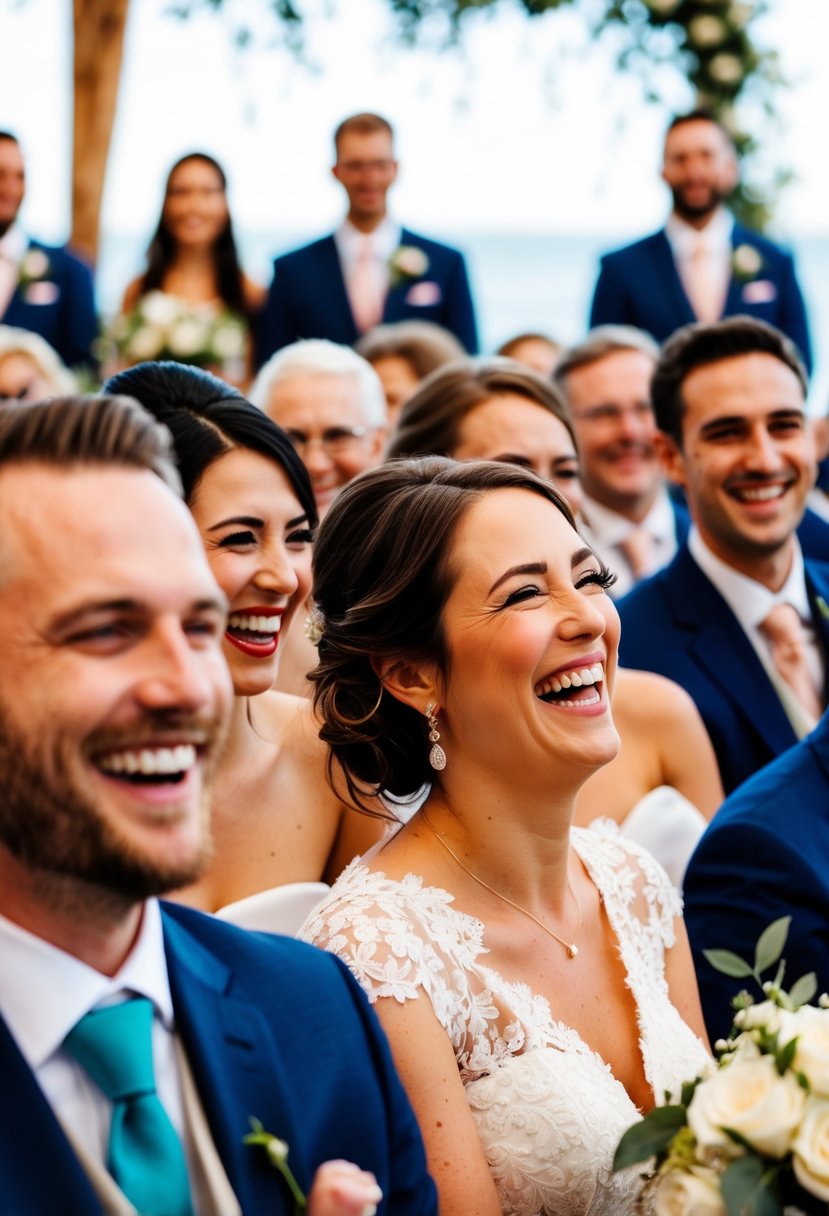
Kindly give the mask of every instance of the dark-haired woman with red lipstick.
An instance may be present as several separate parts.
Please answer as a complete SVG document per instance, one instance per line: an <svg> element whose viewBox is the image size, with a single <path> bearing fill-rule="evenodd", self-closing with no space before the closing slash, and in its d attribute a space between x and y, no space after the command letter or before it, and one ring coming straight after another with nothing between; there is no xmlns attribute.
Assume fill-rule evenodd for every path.
<svg viewBox="0 0 829 1216"><path fill-rule="evenodd" d="M224 648L236 695L228 742L218 766L212 803L214 858L197 884L181 893L182 900L212 911L283 884L329 882L349 860L378 838L376 822L347 808L330 789L325 777L326 754L309 701L274 691L281 641L298 606L304 603L309 591L311 544L317 521L315 502L304 466L283 430L221 380L195 368L171 363L145 363L111 378L105 391L133 397L171 431L186 501L199 528L214 576L229 602Z"/></svg>

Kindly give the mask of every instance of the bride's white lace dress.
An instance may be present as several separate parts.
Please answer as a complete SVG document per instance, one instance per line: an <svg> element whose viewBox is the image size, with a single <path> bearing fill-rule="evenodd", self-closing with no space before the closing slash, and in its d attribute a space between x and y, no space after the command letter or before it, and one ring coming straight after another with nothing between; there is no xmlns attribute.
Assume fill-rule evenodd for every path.
<svg viewBox="0 0 829 1216"><path fill-rule="evenodd" d="M507 982L487 965L486 928L479 920L453 909L453 896L410 873L403 881L392 880L356 859L343 873L326 899L310 916L300 935L338 954L349 966L373 1002L384 996L403 1001L426 994L453 1044L461 1077L500 1197L503 1212L512 1216L632 1216L640 1187L638 1167L614 1176L610 1171L616 1144L640 1113L606 1063L527 984ZM645 1075L658 1101L709 1066L708 1053L671 1004L664 975L664 949L674 943L673 921L679 910L679 897L664 872L643 849L631 842L573 828L572 843L600 893L636 1003Z"/></svg>

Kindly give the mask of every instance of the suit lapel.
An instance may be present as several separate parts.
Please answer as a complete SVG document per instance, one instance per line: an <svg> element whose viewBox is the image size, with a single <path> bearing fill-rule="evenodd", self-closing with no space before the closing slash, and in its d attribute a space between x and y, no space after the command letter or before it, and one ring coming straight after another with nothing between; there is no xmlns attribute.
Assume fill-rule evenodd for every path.
<svg viewBox="0 0 829 1216"><path fill-rule="evenodd" d="M665 296L664 307L666 315L676 319L674 329L697 320L678 273L670 244L664 230L654 235L648 251L652 261L652 273L649 286L657 290L661 288Z"/></svg>
<svg viewBox="0 0 829 1216"><path fill-rule="evenodd" d="M807 590L812 610L812 617L816 634L822 649L824 665L824 678L823 701L824 709L829 703L829 569L822 563L814 563L807 560L804 564Z"/></svg>
<svg viewBox="0 0 829 1216"><path fill-rule="evenodd" d="M415 278L405 278L395 286L390 288L385 301L383 316L383 322L392 322L403 319L406 314L405 304L407 295L412 285L425 277L431 277L428 269L426 275ZM408 230L401 229L400 246L414 247L426 251L423 243L415 234Z"/></svg>
<svg viewBox="0 0 829 1216"><path fill-rule="evenodd" d="M733 270L733 252L740 244L747 243L751 244L751 233L735 223L732 229L731 241L732 259L732 270L730 275L724 308L723 316L731 316L746 312L746 307L742 301L743 281L735 277Z"/></svg>
<svg viewBox="0 0 829 1216"><path fill-rule="evenodd" d="M68 1216L102 1216L101 1204L38 1083L4 1022L0 1018L0 1073L3 1079L4 1096L0 1108L0 1188L1 1195L0 1208L5 1212L35 1213L60 1212Z"/></svg>
<svg viewBox="0 0 829 1216"><path fill-rule="evenodd" d="M231 995L233 974L180 924L164 913L165 946L177 1027L219 1156L243 1212L288 1213L287 1192L278 1172L268 1163L263 1150L242 1144L250 1128L250 1117L259 1118L267 1130L290 1144L292 1168L302 1184L301 1133L292 1120L298 1099L290 1100L275 1049L272 1029L258 1010Z"/></svg>
<svg viewBox="0 0 829 1216"><path fill-rule="evenodd" d="M695 563L686 547L681 550L676 559L678 578L666 580L666 590L675 620L696 635L691 645L691 653L740 718L761 737L775 755L796 742L795 734L783 707L758 657L735 616L713 585Z"/></svg>
<svg viewBox="0 0 829 1216"><path fill-rule="evenodd" d="M336 314L339 318L338 326L342 327L342 332L351 332L351 337L347 340L351 343L355 342L359 336L351 309L335 239L333 234L320 241L317 248L319 284L325 295L322 305L322 314Z"/></svg>

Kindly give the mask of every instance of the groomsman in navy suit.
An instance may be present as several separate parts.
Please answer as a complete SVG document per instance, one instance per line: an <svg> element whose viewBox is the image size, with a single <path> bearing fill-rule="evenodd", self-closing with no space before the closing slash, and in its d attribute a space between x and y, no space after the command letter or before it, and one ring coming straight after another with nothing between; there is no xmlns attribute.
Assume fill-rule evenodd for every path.
<svg viewBox="0 0 829 1216"><path fill-rule="evenodd" d="M92 276L87 265L66 249L48 246L27 237L16 221L25 192L25 169L22 151L16 137L8 132L0 132L0 323L38 333L55 349L65 364L71 368L96 366L93 345L98 333Z"/></svg>
<svg viewBox="0 0 829 1216"><path fill-rule="evenodd" d="M209 851L207 799L233 696L221 649L227 604L210 571L161 428L129 397L65 398L8 411L0 418L0 529L3 539L0 596L0 845L0 1211L11 1214L186 1216L291 1216L295 1200L278 1166L285 1155L299 1188L309 1195L308 1216L357 1216L370 1212L431 1216L438 1210L419 1132L374 1014L347 968L332 956L291 939L245 931L157 896L193 881ZM276 1140L272 1149L246 1142L254 1118Z"/></svg>
<svg viewBox="0 0 829 1216"><path fill-rule="evenodd" d="M826 657L829 644L829 562L808 555L826 552L827 524L811 515L800 525L816 473L814 445L805 414L806 373L792 344L778 331L760 321L739 316L710 325L688 325L666 342L652 379L652 399L659 431L657 441L667 475L685 491L692 522L687 540L668 567L641 583L618 603L622 624L621 660L625 665L659 672L681 684L694 697L715 749L727 793L812 730L826 703Z"/></svg>
<svg viewBox="0 0 829 1216"><path fill-rule="evenodd" d="M730 135L706 111L698 111L673 119L665 140L662 175L672 194L673 208L664 229L603 257L591 309L590 326L620 322L646 329L660 343L678 328L695 320L709 322L737 314L751 315L774 325L793 341L807 369L811 371L811 349L806 311L791 253L735 221L723 205L737 183L737 159Z"/></svg>
<svg viewBox="0 0 829 1216"><path fill-rule="evenodd" d="M343 120L335 134L336 162L332 171L348 196L348 214L336 232L277 258L265 308L258 324L257 363L261 366L273 352L302 338L324 338L349 346L376 324L414 318L436 323L453 332L469 353L478 350L476 322L464 258L460 251L404 229L387 211L387 194L397 176L391 125L381 116L363 112Z"/></svg>

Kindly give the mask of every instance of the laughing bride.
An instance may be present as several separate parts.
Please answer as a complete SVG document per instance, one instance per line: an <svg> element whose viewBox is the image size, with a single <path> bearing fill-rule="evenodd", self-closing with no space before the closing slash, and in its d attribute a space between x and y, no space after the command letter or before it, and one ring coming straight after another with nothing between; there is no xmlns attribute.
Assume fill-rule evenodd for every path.
<svg viewBox="0 0 829 1216"><path fill-rule="evenodd" d="M322 525L314 560L320 662L312 677L324 737L357 802L371 789L404 798L431 781L429 797L408 823L347 869L305 927L304 937L339 954L361 982L381 1019L421 1126L443 1216L632 1215L639 1186L636 1172L611 1174L613 1151L624 1129L707 1062L702 1018L677 894L657 863L636 844L572 827L576 795L590 774L613 758L619 745L610 707L619 631L617 612L605 592L610 576L576 532L568 506L548 483L515 466L429 459L393 462L363 475L343 491Z"/></svg>

